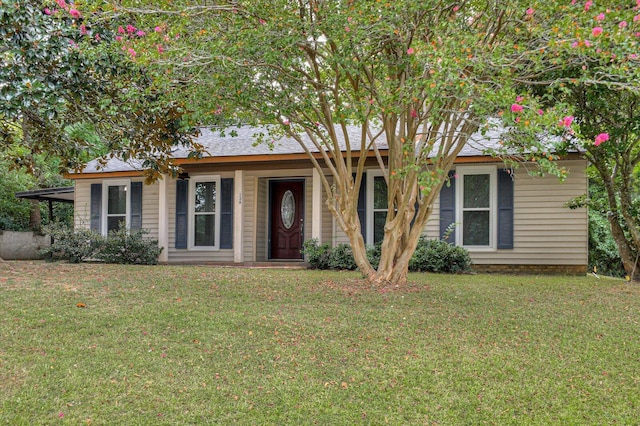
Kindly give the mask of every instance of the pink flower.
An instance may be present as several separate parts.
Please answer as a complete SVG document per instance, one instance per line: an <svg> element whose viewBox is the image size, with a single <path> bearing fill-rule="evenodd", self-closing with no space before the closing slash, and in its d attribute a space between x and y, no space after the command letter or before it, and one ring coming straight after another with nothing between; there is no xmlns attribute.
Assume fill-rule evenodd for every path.
<svg viewBox="0 0 640 426"><path fill-rule="evenodd" d="M115 37L115 40L119 42L122 40L122 36L119 35Z"/></svg>
<svg viewBox="0 0 640 426"><path fill-rule="evenodd" d="M349 26L345 26L345 32L350 32L350 27Z"/></svg>
<svg viewBox="0 0 640 426"><path fill-rule="evenodd" d="M287 126L290 125L290 121L289 120L285 120L284 119L283 124Z"/></svg>
<svg viewBox="0 0 640 426"><path fill-rule="evenodd" d="M50 9L49 8L45 8L44 11L45 14L47 15L51 15L52 13Z"/></svg>
<svg viewBox="0 0 640 426"><path fill-rule="evenodd" d="M584 6L584 10L587 11L590 9L593 4L593 1L592 0L588 0L585 4Z"/></svg>
<svg viewBox="0 0 640 426"><path fill-rule="evenodd" d="M119 26L117 30L118 34L123 34L125 33L125 29L121 26Z"/></svg>
<svg viewBox="0 0 640 426"><path fill-rule="evenodd" d="M136 27L133 26L129 24L129 25L126 26L126 31L130 34L132 34L136 32Z"/></svg>
<svg viewBox="0 0 640 426"><path fill-rule="evenodd" d="M154 29L155 32L160 33L163 31L162 27L158 26L157 25Z"/></svg>
<svg viewBox="0 0 640 426"><path fill-rule="evenodd" d="M83 23L80 27L80 31L81 35L87 35L88 32L86 27Z"/></svg>
<svg viewBox="0 0 640 426"><path fill-rule="evenodd" d="M412 118L417 118L418 116L418 115L415 109L411 109L410 114Z"/></svg>
<svg viewBox="0 0 640 426"><path fill-rule="evenodd" d="M133 48L129 48L128 51L129 55L133 58L137 57L136 56L136 53L134 49Z"/></svg>
<svg viewBox="0 0 640 426"><path fill-rule="evenodd" d="M595 17L596 21L601 21L605 20L605 14L603 13L601 13Z"/></svg>
<svg viewBox="0 0 640 426"><path fill-rule="evenodd" d="M460 7L456 5L456 6L453 7L453 11L456 12L458 11Z"/></svg>
<svg viewBox="0 0 640 426"><path fill-rule="evenodd" d="M158 44L156 47L157 47L157 49L158 53L162 54L164 51L164 50L163 46Z"/></svg>
<svg viewBox="0 0 640 426"><path fill-rule="evenodd" d="M259 18L259 21L260 25L264 25L266 24L266 20L265 20L261 18L260 20Z"/></svg>
<svg viewBox="0 0 640 426"><path fill-rule="evenodd" d="M545 112L541 109L540 109L537 111L538 115L543 115L544 113Z"/></svg>
<svg viewBox="0 0 640 426"><path fill-rule="evenodd" d="M513 103L511 107L511 111L514 113L518 113L523 111L523 106L520 105L516 103Z"/></svg>
<svg viewBox="0 0 640 426"><path fill-rule="evenodd" d="M561 120L562 121L558 124L563 127L567 127L567 128L571 126L574 120L574 117L572 116L566 116Z"/></svg>
<svg viewBox="0 0 640 426"><path fill-rule="evenodd" d="M589 40L585 40L584 43L586 47L591 47L592 45L592 44Z"/></svg>
<svg viewBox="0 0 640 426"><path fill-rule="evenodd" d="M518 103L522 101L524 99L523 96L517 96L515 101L517 102L515 103Z"/></svg>
<svg viewBox="0 0 640 426"><path fill-rule="evenodd" d="M640 14L635 16L634 15L633 22L637 22L640 21Z"/></svg>
<svg viewBox="0 0 640 426"><path fill-rule="evenodd" d="M597 135L595 139L594 144L595 146L599 146L601 143L606 141L610 138L609 134L605 133L600 133L602 134Z"/></svg>
<svg viewBox="0 0 640 426"><path fill-rule="evenodd" d="M63 418L64 417L64 413L63 412L59 412L58 416L59 418Z"/></svg>
<svg viewBox="0 0 640 426"><path fill-rule="evenodd" d="M576 41L572 43L571 46L573 48L577 48L579 45L580 44Z"/></svg>
<svg viewBox="0 0 640 426"><path fill-rule="evenodd" d="M76 19L81 17L81 16L80 12L76 9L70 9L69 12L72 17L76 18Z"/></svg>
<svg viewBox="0 0 640 426"><path fill-rule="evenodd" d="M619 26L620 29L626 28L628 24L627 23L626 21L621 21L618 26Z"/></svg>
<svg viewBox="0 0 640 426"><path fill-rule="evenodd" d="M602 34L603 30L603 28L601 27L594 27L592 30L592 36L596 37Z"/></svg>
<svg viewBox="0 0 640 426"><path fill-rule="evenodd" d="M136 34L138 37L142 37L146 35L146 33L144 31L140 30L139 29L136 33Z"/></svg>
<svg viewBox="0 0 640 426"><path fill-rule="evenodd" d="M59 6L59 7L64 9L68 7L67 2L66 4L65 0L58 0L56 1Z"/></svg>
<svg viewBox="0 0 640 426"><path fill-rule="evenodd" d="M94 38L96 41L100 41L101 39L101 38L100 34L96 33L98 34L95 34Z"/></svg>
<svg viewBox="0 0 640 426"><path fill-rule="evenodd" d="M534 9L530 7L526 10L526 14L530 16L531 15L533 15L535 11L534 10Z"/></svg>
<svg viewBox="0 0 640 426"><path fill-rule="evenodd" d="M413 48L408 48L407 50L407 54L410 55L414 54L415 52Z"/></svg>

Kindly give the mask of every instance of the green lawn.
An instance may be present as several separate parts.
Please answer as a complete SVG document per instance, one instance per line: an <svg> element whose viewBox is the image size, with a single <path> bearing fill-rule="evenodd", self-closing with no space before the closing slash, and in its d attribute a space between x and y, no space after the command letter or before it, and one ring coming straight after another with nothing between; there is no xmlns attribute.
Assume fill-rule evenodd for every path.
<svg viewBox="0 0 640 426"><path fill-rule="evenodd" d="M622 281L589 277L558 277L486 275L451 276L411 274L409 288L381 293L362 284L355 273L201 267L84 265L0 262L0 424L251 424L396 424L638 424L640 413L640 287Z"/></svg>

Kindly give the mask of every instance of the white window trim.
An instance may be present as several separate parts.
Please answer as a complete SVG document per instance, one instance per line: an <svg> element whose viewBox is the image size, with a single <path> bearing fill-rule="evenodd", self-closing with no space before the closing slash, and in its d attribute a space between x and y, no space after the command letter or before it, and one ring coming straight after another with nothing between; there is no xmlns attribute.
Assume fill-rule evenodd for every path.
<svg viewBox="0 0 640 426"><path fill-rule="evenodd" d="M125 186L126 198L126 205L125 220L126 228L130 230L131 196L131 179L121 179L119 180L102 180L102 201L101 224L102 234L107 237L108 233L107 229L108 219L108 188L111 186Z"/></svg>
<svg viewBox="0 0 640 426"><path fill-rule="evenodd" d="M374 245L374 189L374 179L377 177L384 177L382 171L378 169L366 170L366 209L365 213L367 234L365 243L369 245Z"/></svg>
<svg viewBox="0 0 640 426"><path fill-rule="evenodd" d="M193 251L216 251L220 250L220 211L221 179L220 175L192 175L189 181L189 193L188 208L188 228L187 249ZM216 186L215 222L215 229L214 246L195 246L195 185L200 182L215 182Z"/></svg>
<svg viewBox="0 0 640 426"><path fill-rule="evenodd" d="M484 165L482 166L457 166L455 171L457 176L455 180L456 184L455 192L456 196L455 204L456 208L455 214L457 227L456 236L456 245L463 247L468 250L474 252L497 251L497 209L498 205L497 182L497 169L495 165ZM476 175L479 174L490 174L490 202L489 211L490 213L489 246L464 246L463 243L463 193L464 175Z"/></svg>

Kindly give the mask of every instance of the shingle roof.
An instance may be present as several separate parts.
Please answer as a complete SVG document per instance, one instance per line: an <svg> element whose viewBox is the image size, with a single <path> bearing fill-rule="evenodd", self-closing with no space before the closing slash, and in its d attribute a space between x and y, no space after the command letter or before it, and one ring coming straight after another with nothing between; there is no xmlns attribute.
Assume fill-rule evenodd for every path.
<svg viewBox="0 0 640 426"><path fill-rule="evenodd" d="M263 133L267 141L267 127L242 126L226 128L223 134L220 129L201 128L201 134L194 140L206 149L205 157L255 156L285 154L298 154L305 152L295 139L289 137L285 137L275 140L273 144L262 143L256 145L256 134ZM501 133L499 130L492 130L483 135L477 132L470 139L461 152L459 156L482 156L487 148L495 147ZM142 170L141 162L134 160L124 161L114 158L107 161L105 167L100 167L97 160L89 161L82 173L111 172ZM357 126L348 126L348 135L351 141L359 141L361 128ZM172 153L173 158L188 158L189 150L181 146L175 149ZM378 148L383 149L388 149L383 133L379 139ZM305 136L306 144L311 152L318 152L317 148Z"/></svg>

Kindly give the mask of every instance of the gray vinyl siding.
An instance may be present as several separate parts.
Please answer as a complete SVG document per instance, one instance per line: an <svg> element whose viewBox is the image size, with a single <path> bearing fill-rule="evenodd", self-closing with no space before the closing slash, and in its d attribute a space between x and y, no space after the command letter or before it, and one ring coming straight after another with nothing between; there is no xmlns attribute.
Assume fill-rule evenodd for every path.
<svg viewBox="0 0 640 426"><path fill-rule="evenodd" d="M571 171L565 183L560 183L556 176L532 176L527 173L527 164L515 170L514 201L514 249L487 251L471 251L470 255L475 264L548 265L588 265L588 229L587 210L583 208L572 210L563 205L572 198L587 192L586 162L582 160L560 162ZM439 199L435 202L434 211L425 229L427 237L438 238L439 228Z"/></svg>
<svg viewBox="0 0 640 426"><path fill-rule="evenodd" d="M75 196L74 221L75 227L89 229L90 223L91 184L108 184L109 179L91 179L89 180L76 180L75 185ZM149 231L147 238L158 239L158 209L159 185L156 183L151 185L142 184L142 229ZM132 182L141 182L144 180L135 178L130 180ZM118 178L114 180L123 180L123 178Z"/></svg>

